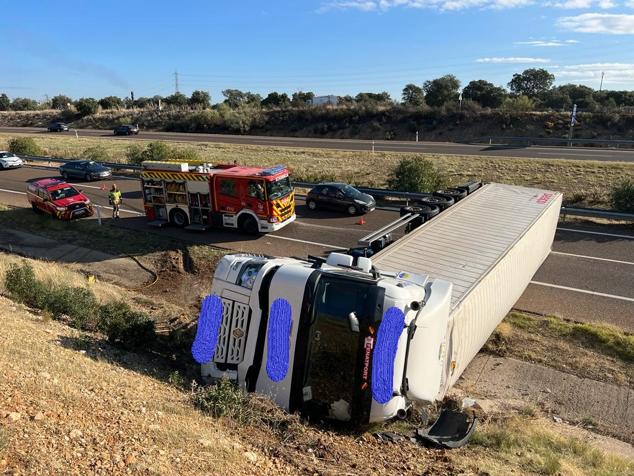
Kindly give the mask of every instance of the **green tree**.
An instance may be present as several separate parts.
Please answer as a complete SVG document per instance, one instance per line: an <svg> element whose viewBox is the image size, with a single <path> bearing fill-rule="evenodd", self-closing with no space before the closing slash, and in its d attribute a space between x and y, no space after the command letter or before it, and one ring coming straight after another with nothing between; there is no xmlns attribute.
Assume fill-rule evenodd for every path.
<svg viewBox="0 0 634 476"><path fill-rule="evenodd" d="M432 192L445 186L447 182L446 177L434 165L432 161L416 156L403 158L390 174L387 183L389 188L395 190L413 192Z"/></svg>
<svg viewBox="0 0 634 476"><path fill-rule="evenodd" d="M539 97L551 88L555 80L555 76L546 70L541 68L540 69L533 68L524 70L522 73L515 73L508 85L511 91L516 95L523 95L533 99Z"/></svg>
<svg viewBox="0 0 634 476"><path fill-rule="evenodd" d="M250 92L244 92L240 90L236 89L227 89L222 91L222 94L225 98L224 103L232 109L236 109L246 105L255 106L260 106L262 98L259 94L255 94Z"/></svg>
<svg viewBox="0 0 634 476"><path fill-rule="evenodd" d="M424 82L423 89L425 92L425 102L431 106L439 107L449 103L458 101L460 84L459 80L454 75L446 75L439 78Z"/></svg>
<svg viewBox="0 0 634 476"><path fill-rule="evenodd" d="M313 92L306 92L300 91L292 94L291 104L295 107L311 104L315 96Z"/></svg>
<svg viewBox="0 0 634 476"><path fill-rule="evenodd" d="M402 102L404 105L416 107L421 107L425 105L424 92L422 88L414 84L409 83L405 86L402 91Z"/></svg>
<svg viewBox="0 0 634 476"><path fill-rule="evenodd" d="M0 94L0 111L5 111L9 110L11 102L8 96L4 93Z"/></svg>
<svg viewBox="0 0 634 476"><path fill-rule="evenodd" d="M521 96L516 96L507 98L504 102L502 106L504 110L516 112L526 112L534 110L535 105L534 101L530 98L524 95L519 95Z"/></svg>
<svg viewBox="0 0 634 476"><path fill-rule="evenodd" d="M11 103L11 110L16 111L30 111L38 109L38 105L37 101L27 98L15 98Z"/></svg>
<svg viewBox="0 0 634 476"><path fill-rule="evenodd" d="M10 139L8 144L8 148L10 152L20 155L28 155L35 156L42 155L42 150L37 143L32 137L23 136Z"/></svg>
<svg viewBox="0 0 634 476"><path fill-rule="evenodd" d="M288 108L291 103L289 96L285 93L271 92L262 101L262 106L266 108Z"/></svg>
<svg viewBox="0 0 634 476"><path fill-rule="evenodd" d="M509 94L504 89L484 80L475 80L468 83L468 84L463 90L463 98L476 102L484 107L493 108L499 108Z"/></svg>
<svg viewBox="0 0 634 476"><path fill-rule="evenodd" d="M102 109L121 109L124 105L122 99L116 96L108 96L99 100L99 104Z"/></svg>
<svg viewBox="0 0 634 476"><path fill-rule="evenodd" d="M51 106L53 109L64 110L68 108L73 102L71 98L67 96L59 94L51 98Z"/></svg>
<svg viewBox="0 0 634 476"><path fill-rule="evenodd" d="M98 111L99 103L93 98L81 98L75 102L75 107L81 116L86 116L94 114Z"/></svg>
<svg viewBox="0 0 634 476"><path fill-rule="evenodd" d="M165 101L168 105L178 107L182 107L187 106L188 102L188 98L183 94L179 92L177 92L165 98Z"/></svg>
<svg viewBox="0 0 634 476"><path fill-rule="evenodd" d="M392 104L392 100L388 92L375 93L367 92L363 92L355 95L355 100L357 104L374 105L388 105Z"/></svg>
<svg viewBox="0 0 634 476"><path fill-rule="evenodd" d="M192 94L189 100L190 106L200 109L205 109L209 107L211 101L211 97L209 92L200 90L195 90Z"/></svg>

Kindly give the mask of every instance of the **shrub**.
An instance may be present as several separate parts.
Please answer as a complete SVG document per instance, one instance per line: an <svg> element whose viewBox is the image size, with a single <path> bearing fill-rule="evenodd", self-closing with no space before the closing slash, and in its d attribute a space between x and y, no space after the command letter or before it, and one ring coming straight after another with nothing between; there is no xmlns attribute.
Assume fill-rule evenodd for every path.
<svg viewBox="0 0 634 476"><path fill-rule="evenodd" d="M611 194L611 199L613 207L617 210L624 212L634 212L634 181L628 179L613 187Z"/></svg>
<svg viewBox="0 0 634 476"><path fill-rule="evenodd" d="M169 159L171 160L184 162L195 161L199 160L199 155L197 151L193 149L189 148L185 149L172 148Z"/></svg>
<svg viewBox="0 0 634 476"><path fill-rule="evenodd" d="M75 102L75 106L78 112L82 117L85 116L91 115L96 113L99 107L99 103L93 98L81 98Z"/></svg>
<svg viewBox="0 0 634 476"><path fill-rule="evenodd" d="M5 276L5 287L11 297L17 301L24 303L34 308L43 309L47 300L48 289L40 281L36 279L34 271L31 265L26 262L21 264L12 264Z"/></svg>
<svg viewBox="0 0 634 476"><path fill-rule="evenodd" d="M133 145L127 148L126 155L130 163L139 164L146 160L157 161L173 160L185 162L199 160L199 156L197 151L193 149L179 149L171 146L163 142L157 141L148 143L144 150L140 145Z"/></svg>
<svg viewBox="0 0 634 476"><path fill-rule="evenodd" d="M134 144L126 148L126 156L129 163L135 164L139 165L145 160L143 156L144 149L140 145Z"/></svg>
<svg viewBox="0 0 634 476"><path fill-rule="evenodd" d="M156 338L154 323L147 315L136 311L130 308L128 304L122 301L118 301L102 305L99 311L98 329L106 334L110 342L114 344L118 344L128 349L143 348L152 343Z"/></svg>
<svg viewBox="0 0 634 476"><path fill-rule="evenodd" d="M85 149L82 153L82 158L99 162L107 162L110 158L108 153L104 147L98 145Z"/></svg>
<svg viewBox="0 0 634 476"><path fill-rule="evenodd" d="M212 415L217 418L225 416L232 418L243 423L247 418L247 398L244 392L234 384L226 379L218 380L215 384L202 387L194 387L192 390L192 400L195 406L204 412Z"/></svg>
<svg viewBox="0 0 634 476"><path fill-rule="evenodd" d="M9 151L16 154L21 155L31 155L33 156L42 155L42 150L37 143L32 137L18 137L10 139L9 144Z"/></svg>
<svg viewBox="0 0 634 476"><path fill-rule="evenodd" d="M88 289L80 287L61 286L51 289L48 293L44 309L52 313L54 318L58 319L63 315L67 315L71 320L70 325L75 328L87 330L95 330L96 324L96 316L99 306L98 302L92 291Z"/></svg>
<svg viewBox="0 0 634 476"><path fill-rule="evenodd" d="M414 192L432 192L445 186L447 182L446 178L434 165L431 161L418 157L403 158L389 176L387 183L389 188L394 190Z"/></svg>

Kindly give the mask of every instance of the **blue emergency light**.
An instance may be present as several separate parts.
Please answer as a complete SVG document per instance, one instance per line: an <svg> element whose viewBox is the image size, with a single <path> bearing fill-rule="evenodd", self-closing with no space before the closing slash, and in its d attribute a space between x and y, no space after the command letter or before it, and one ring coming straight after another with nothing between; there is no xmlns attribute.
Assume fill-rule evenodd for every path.
<svg viewBox="0 0 634 476"><path fill-rule="evenodd" d="M275 175L286 170L286 167L283 165L278 165L262 170L260 173L261 176L270 176Z"/></svg>

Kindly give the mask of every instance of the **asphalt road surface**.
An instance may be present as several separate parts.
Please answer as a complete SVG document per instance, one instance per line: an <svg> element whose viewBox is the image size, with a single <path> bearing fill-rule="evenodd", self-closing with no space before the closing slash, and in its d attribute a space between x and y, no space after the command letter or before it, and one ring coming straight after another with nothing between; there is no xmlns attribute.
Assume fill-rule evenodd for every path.
<svg viewBox="0 0 634 476"><path fill-rule="evenodd" d="M482 145L443 142L385 141L376 140L373 149L378 152L410 152L452 155L477 155L504 158L529 158L634 162L634 150L625 150L602 148L576 148L532 146ZM120 140L136 139L205 142L308 148L316 148L361 151L371 151L374 143L369 140L343 139L325 139L259 136L250 136L192 133L142 131L139 136L114 136L111 130L79 129L76 133L81 136ZM57 134L74 135L75 131L63 133L49 133L44 128L22 127L0 127L0 133L20 133L53 135Z"/></svg>
<svg viewBox="0 0 634 476"><path fill-rule="evenodd" d="M560 223L552 253L537 273L532 283L517 304L517 308L537 313L552 314L579 321L604 322L616 325L630 332L634 331L634 233L631 228L600 226L588 226ZM398 214L393 211L378 209L365 217L365 224L358 225L359 218L328 212L314 212L309 210L300 198L297 202L297 221L276 232L257 237L246 235L236 230L216 229L201 233L189 232L174 228L155 229L147 226L143 210L139 180L134 178L116 177L115 181L123 192L124 201L120 219L115 224L121 227L169 235L187 241L218 246L238 251L284 256L322 255L334 250L355 246L358 239L392 221ZM0 203L28 207L24 191L26 181L57 175L57 170L43 167L26 167L21 169L0 171ZM87 194L95 204L102 206L102 218L110 220L106 191L113 181L100 182L73 182Z"/></svg>

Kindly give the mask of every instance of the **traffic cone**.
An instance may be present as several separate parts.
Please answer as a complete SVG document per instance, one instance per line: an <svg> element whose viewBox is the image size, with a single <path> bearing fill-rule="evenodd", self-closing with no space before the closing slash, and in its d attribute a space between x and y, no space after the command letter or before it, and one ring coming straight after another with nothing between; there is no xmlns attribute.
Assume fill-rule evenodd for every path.
<svg viewBox="0 0 634 476"><path fill-rule="evenodd" d="M365 225L366 223L365 218L363 217L361 217L357 222L356 224L359 225Z"/></svg>

